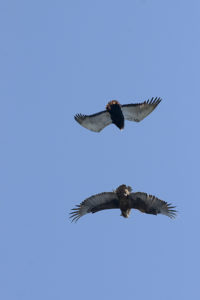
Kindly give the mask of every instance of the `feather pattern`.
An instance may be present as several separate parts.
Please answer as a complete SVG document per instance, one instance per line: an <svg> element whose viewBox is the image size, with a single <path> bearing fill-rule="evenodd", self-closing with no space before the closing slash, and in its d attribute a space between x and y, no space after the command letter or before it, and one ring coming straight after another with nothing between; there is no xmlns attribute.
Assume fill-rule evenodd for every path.
<svg viewBox="0 0 200 300"><path fill-rule="evenodd" d="M122 111L125 119L131 121L139 122L142 120L152 112L157 106L161 101L163 99L155 97L157 98L151 98L151 100L148 100L142 103L130 104L126 104L121 106Z"/></svg>
<svg viewBox="0 0 200 300"><path fill-rule="evenodd" d="M104 128L112 123L112 121L110 117L110 115L107 111L103 111L98 113L90 115L76 114L74 117L77 122L84 127L90 130L95 132L99 132Z"/></svg>
<svg viewBox="0 0 200 300"><path fill-rule="evenodd" d="M157 198L157 197L140 192L135 192L137 193L132 193L130 194L131 208L134 208L139 210L142 212L149 214L155 214L153 215L161 214L165 215L171 218L175 218L177 211L175 210L175 206L172 206L171 204Z"/></svg>
<svg viewBox="0 0 200 300"><path fill-rule="evenodd" d="M72 209L71 216L72 222L75 221L75 222L82 216L88 213L94 213L100 211L100 210L109 209L119 208L119 202L117 198L116 193L112 192L105 192L103 193L97 194L90 197L84 200L81 204L76 206L76 208Z"/></svg>

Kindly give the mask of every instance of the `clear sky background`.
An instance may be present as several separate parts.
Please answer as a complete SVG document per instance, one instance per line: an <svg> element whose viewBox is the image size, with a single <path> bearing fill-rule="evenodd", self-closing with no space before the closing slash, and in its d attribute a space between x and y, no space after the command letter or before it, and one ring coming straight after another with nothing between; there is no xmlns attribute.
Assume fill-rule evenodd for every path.
<svg viewBox="0 0 200 300"><path fill-rule="evenodd" d="M160 299L199 299L200 210L199 191L199 167L200 53L200 1L177 0L83 1L6 1L0 2L0 100L1 153L0 158L1 179L0 198L0 298L5 300L60 299L116 299ZM129 219L121 218L119 210L107 211L85 216L75 224L71 224L68 217L70 209L91 195L105 191L111 191L123 183L131 185L134 191L147 192L177 206L179 213L175 221L163 216L150 216L133 210ZM89 132L73 120L75 113L91 114L103 110L109 100L117 99L123 104L143 101L154 96L163 97L162 101L153 113L140 123L126 122L124 131L120 131L112 124L100 133Z"/></svg>

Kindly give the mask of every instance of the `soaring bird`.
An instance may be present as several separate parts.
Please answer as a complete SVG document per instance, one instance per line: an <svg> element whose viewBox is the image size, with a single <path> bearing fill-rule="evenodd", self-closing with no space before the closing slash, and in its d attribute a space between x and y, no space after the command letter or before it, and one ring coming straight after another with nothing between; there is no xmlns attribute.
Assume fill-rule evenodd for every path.
<svg viewBox="0 0 200 300"><path fill-rule="evenodd" d="M165 215L171 218L175 218L176 214L175 206L173 206L162 200L161 200L154 196L146 194L141 192L131 193L132 189L131 187L124 184L121 184L117 189L112 192L105 192L98 194L92 196L83 201L80 205L78 205L74 208L70 214L71 220L76 222L79 218L88 213L94 213L102 210L111 209L121 209L121 216L128 218L130 214L132 208L140 211L144 213L156 215L161 214Z"/></svg>
<svg viewBox="0 0 200 300"><path fill-rule="evenodd" d="M90 115L76 114L74 117L77 122L84 127L90 130L95 132L99 132L107 126L113 123L117 126L120 130L124 128L124 120L139 122L147 116L155 109L162 99L157 97L155 98L151 98L151 100L144 101L143 103L127 104L121 105L117 100L113 100L109 102L106 106L106 110L100 112L95 114Z"/></svg>

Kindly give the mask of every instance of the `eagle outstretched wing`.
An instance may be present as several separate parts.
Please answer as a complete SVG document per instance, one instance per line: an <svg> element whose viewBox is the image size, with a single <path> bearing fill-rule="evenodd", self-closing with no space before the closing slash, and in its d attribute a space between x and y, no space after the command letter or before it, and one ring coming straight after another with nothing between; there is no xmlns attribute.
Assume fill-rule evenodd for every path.
<svg viewBox="0 0 200 300"><path fill-rule="evenodd" d="M139 122L142 120L152 112L157 106L161 101L163 99L155 97L157 98L151 98L151 100L148 100L142 103L132 104L126 104L121 106L122 111L125 119L131 121Z"/></svg>
<svg viewBox="0 0 200 300"><path fill-rule="evenodd" d="M119 202L117 198L116 193L112 192L106 192L98 194L97 194L90 197L84 200L81 204L76 206L77 207L71 210L73 211L69 214L71 215L70 218L72 219L72 223L74 220L75 222L82 216L88 213L94 213L102 210L109 209L119 208Z"/></svg>
<svg viewBox="0 0 200 300"><path fill-rule="evenodd" d="M174 209L175 207L171 205L171 204L157 198L157 197L140 192L135 192L137 193L132 193L130 194L130 198L131 204L130 202L131 207L139 210L142 212L149 214L155 214L153 215L161 214L165 215L171 218L175 218L176 214L177 211Z"/></svg>
<svg viewBox="0 0 200 300"><path fill-rule="evenodd" d="M90 130L95 132L99 132L104 128L112 123L112 121L110 115L107 111L103 111L95 114L89 115L76 114L74 117L77 122L84 127Z"/></svg>

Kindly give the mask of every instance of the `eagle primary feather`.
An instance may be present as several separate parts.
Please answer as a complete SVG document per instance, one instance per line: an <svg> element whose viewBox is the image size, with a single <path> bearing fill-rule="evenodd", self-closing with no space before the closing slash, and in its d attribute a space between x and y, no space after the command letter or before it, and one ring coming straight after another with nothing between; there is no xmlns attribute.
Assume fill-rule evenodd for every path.
<svg viewBox="0 0 200 300"><path fill-rule="evenodd" d="M88 213L94 213L102 210L111 209L115 209L117 208L121 210L121 215L126 218L129 217L130 212L132 208L140 211L144 213L156 215L161 214L165 215L171 218L175 218L176 214L175 206L173 206L165 201L161 200L154 196L146 194L141 192L131 193L132 188L123 184L118 187L115 191L111 192L106 192L94 195L84 200L81 204L76 206L76 208L72 209L71 216L72 221L76 221L82 216Z"/></svg>
<svg viewBox="0 0 200 300"><path fill-rule="evenodd" d="M84 127L90 130L95 132L99 132L107 126L113 123L120 129L124 129L124 120L126 120L138 122L142 120L152 112L157 106L161 102L161 98L156 97L146 101L142 103L130 104L121 105L117 100L113 100L109 102L106 106L106 110L95 114L90 115L76 114L74 117L77 122Z"/></svg>

